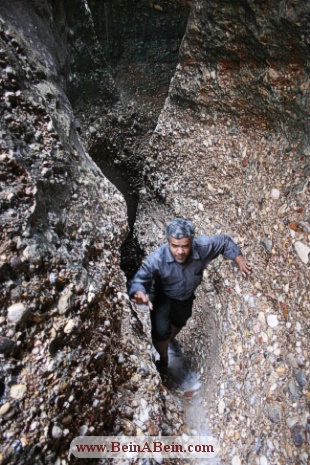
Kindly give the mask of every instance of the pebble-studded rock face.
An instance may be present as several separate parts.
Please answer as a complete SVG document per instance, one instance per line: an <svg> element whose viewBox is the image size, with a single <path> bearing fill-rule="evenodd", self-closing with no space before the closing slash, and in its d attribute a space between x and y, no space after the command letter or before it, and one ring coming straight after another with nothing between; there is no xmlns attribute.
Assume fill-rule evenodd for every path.
<svg viewBox="0 0 310 465"><path fill-rule="evenodd" d="M194 318L183 333L183 344L190 348L206 385L205 407L209 412L214 434L222 439L221 464L255 463L259 464L298 463L306 464L309 459L309 378L310 372L309 349L309 186L309 145L308 132L309 78L306 71L306 62L309 58L309 46L305 33L309 34L309 6L302 2L291 3L279 10L279 2L226 2L222 3L195 1L180 53L180 63L171 84L169 95L150 143L147 160L154 168L150 176L163 203L149 202L141 196L136 227L141 246L151 251L164 241L164 224L174 217L190 218L197 225L197 234L228 234L238 243L255 268L251 279L242 280L235 266L224 260L218 260L205 272L205 280L196 295Z"/></svg>
<svg viewBox="0 0 310 465"><path fill-rule="evenodd" d="M69 101L65 93L69 59L66 37L70 33L66 25L66 15L61 5L54 5L54 11L49 2L18 3L3 1L0 6L0 94L1 147L0 152L1 215L0 275L1 297L0 332L0 464L67 463L70 441L80 435L177 433L182 428L182 420L172 396L161 387L161 381L152 361L150 339L147 323L135 313L128 300L125 277L120 268L120 249L128 231L127 210L123 196L104 176L83 148ZM106 70L108 85L105 90L112 100L116 88ZM87 15L80 20L91 29L91 18ZM85 3L77 1L75 5L83 10Z"/></svg>
<svg viewBox="0 0 310 465"><path fill-rule="evenodd" d="M243 281L232 263L220 259L210 267L196 296L194 316L181 336L205 385L198 409L206 410L213 434L221 440L221 464L307 464L309 457L309 249L310 245L308 108L309 104L309 2L276 2L195 0L166 103L152 135L167 90L166 86L180 36L177 27L167 56L156 69L156 87L149 66L144 90L142 66L132 67L128 57L143 59L147 40L138 41L132 14L135 10L143 37L143 15L157 15L153 23L160 31L161 19L168 25L166 14L184 15L192 2L179 2L182 12L174 0L139 2L126 14L129 2L119 1L122 12L117 17L116 3L90 1L46 2L2 0L0 6L0 106L1 142L0 155L1 211L0 280L1 289L0 342L0 464L52 463L66 465L70 441L78 435L125 434L131 435L188 433L174 396L163 388L152 361L148 314L131 306L126 295L126 281L119 266L120 248L128 230L125 201L115 187L105 178L81 145L98 162L112 164L130 179L130 189L140 201L131 214L140 247L149 252L165 241L165 224L175 216L184 216L195 222L198 234L228 234L237 242L255 267L251 278ZM150 60L156 64L156 41L149 37ZM110 21L121 19L123 28L112 27ZM115 64L115 80L109 72L108 68ZM110 53L108 61L102 60L102 51ZM100 24L109 27L97 34Z"/></svg>

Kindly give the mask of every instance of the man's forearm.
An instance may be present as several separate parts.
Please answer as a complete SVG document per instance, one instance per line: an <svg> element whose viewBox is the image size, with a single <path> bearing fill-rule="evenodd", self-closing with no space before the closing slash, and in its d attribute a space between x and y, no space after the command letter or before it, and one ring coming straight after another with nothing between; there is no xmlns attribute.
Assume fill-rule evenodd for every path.
<svg viewBox="0 0 310 465"><path fill-rule="evenodd" d="M139 291L143 292L146 294L148 291L150 287L152 280L152 272L150 266L149 266L147 261L143 263L143 264L136 274L131 282L130 286L129 295L130 297L134 294Z"/></svg>

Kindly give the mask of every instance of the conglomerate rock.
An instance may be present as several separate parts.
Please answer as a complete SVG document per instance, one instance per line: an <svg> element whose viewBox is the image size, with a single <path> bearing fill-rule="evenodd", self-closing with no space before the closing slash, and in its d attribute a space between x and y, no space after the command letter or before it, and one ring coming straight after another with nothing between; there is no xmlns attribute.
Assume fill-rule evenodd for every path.
<svg viewBox="0 0 310 465"><path fill-rule="evenodd" d="M119 266L121 245L128 231L124 199L97 167L93 159L129 200L140 203L128 207L131 225L135 221L135 237L146 253L164 242L165 223L177 215L193 219L199 234L228 233L241 247L255 268L251 278L243 281L234 264L220 259L210 267L197 294L194 316L181 336L205 385L203 406L209 415L211 432L221 440L220 464L306 464L309 459L309 216L309 6L306 1L194 0L169 94L152 135L176 58L177 50L191 2L171 0L135 1L131 9L125 1L36 1L2 0L0 7L1 125L1 228L0 411L1 463L67 463L70 440L79 435L177 433L184 429L176 398L163 389L152 362L148 315L128 302L124 275ZM157 43L154 39L163 25L163 35ZM149 35L143 25L149 24L154 34ZM169 38L169 16L172 34Z"/></svg>
<svg viewBox="0 0 310 465"><path fill-rule="evenodd" d="M170 87L169 94L150 143L148 161L154 168L150 176L162 203L140 199L135 227L141 246L150 251L164 241L163 231L165 222L174 217L187 217L197 225L197 234L228 234L237 242L255 269L250 279L243 280L235 265L219 258L205 273L205 279L197 294L195 315L183 333L183 342L190 349L207 387L205 395L205 408L209 413L212 433L221 440L221 464L307 464L309 459L309 383L310 371L309 348L309 152L309 77L307 65L309 58L309 4L305 2L204 1L196 0L194 4L180 53L180 61Z"/></svg>
<svg viewBox="0 0 310 465"><path fill-rule="evenodd" d="M1 363L0 374L0 425L1 437L0 464L67 463L70 441L80 435L163 433L177 432L182 424L173 398L161 388L161 382L151 358L150 337L143 325L143 319L133 310L126 294L126 280L119 266L121 245L128 231L125 199L104 176L82 146L67 93L70 76L70 57L67 39L68 29L63 2L35 2L3 1L0 8L1 124L1 238L0 271L1 283L0 350ZM105 69L104 101L115 101L115 87L112 78Z"/></svg>

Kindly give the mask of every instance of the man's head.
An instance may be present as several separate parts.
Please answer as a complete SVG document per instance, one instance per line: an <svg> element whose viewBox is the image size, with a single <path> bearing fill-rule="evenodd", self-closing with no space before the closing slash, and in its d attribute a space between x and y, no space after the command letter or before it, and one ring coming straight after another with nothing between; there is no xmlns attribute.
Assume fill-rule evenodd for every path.
<svg viewBox="0 0 310 465"><path fill-rule="evenodd" d="M195 228L192 222L188 220L177 218L167 224L166 232L166 236L168 241L170 251L174 258L178 263L185 263L191 252L192 240L195 234Z"/></svg>

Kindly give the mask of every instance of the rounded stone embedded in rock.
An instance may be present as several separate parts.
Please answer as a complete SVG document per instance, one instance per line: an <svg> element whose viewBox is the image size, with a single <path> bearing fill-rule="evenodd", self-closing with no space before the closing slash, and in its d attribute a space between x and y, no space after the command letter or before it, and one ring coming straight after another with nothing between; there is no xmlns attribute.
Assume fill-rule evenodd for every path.
<svg viewBox="0 0 310 465"><path fill-rule="evenodd" d="M305 387L307 383L307 377L305 372L303 371L299 371L296 376L297 383L298 383L300 387Z"/></svg>
<svg viewBox="0 0 310 465"><path fill-rule="evenodd" d="M305 429L302 425L298 424L295 424L291 429L291 436L296 446L302 446L305 440Z"/></svg>
<svg viewBox="0 0 310 465"><path fill-rule="evenodd" d="M278 200L280 196L280 192L279 189L273 188L271 191L271 195L272 199L277 200Z"/></svg>
<svg viewBox="0 0 310 465"><path fill-rule="evenodd" d="M251 318L247 318L246 323L246 328L250 331L252 330L253 326L253 320Z"/></svg>
<svg viewBox="0 0 310 465"><path fill-rule="evenodd" d="M69 334L70 334L75 326L75 321L72 319L70 319L66 325L64 329L64 333Z"/></svg>
<svg viewBox="0 0 310 465"><path fill-rule="evenodd" d="M4 337L0 337L0 354L7 354L12 351L15 346L16 345L14 341L13 342L10 338Z"/></svg>
<svg viewBox="0 0 310 465"><path fill-rule="evenodd" d="M286 362L290 367L294 368L298 368L298 364L296 359L292 353L288 353L290 354L287 354L286 358Z"/></svg>
<svg viewBox="0 0 310 465"><path fill-rule="evenodd" d="M59 425L55 424L56 425L53 425L52 431L51 433L53 438L56 439L61 438L63 434L63 430L62 429Z"/></svg>
<svg viewBox="0 0 310 465"><path fill-rule="evenodd" d="M8 308L8 314L7 316L9 321L15 324L17 324L21 322L26 314L27 314L27 311L24 305L20 302L12 305Z"/></svg>
<svg viewBox="0 0 310 465"><path fill-rule="evenodd" d="M58 307L59 314L64 314L70 308L71 304L72 291L68 289L61 295L61 296L58 302L57 308Z"/></svg>
<svg viewBox="0 0 310 465"><path fill-rule="evenodd" d="M144 362L142 361L140 364L141 369L144 375L144 376L148 376L150 372L148 365Z"/></svg>
<svg viewBox="0 0 310 465"><path fill-rule="evenodd" d="M88 426L86 425L82 425L79 430L79 435L81 436L85 436L87 434L88 430Z"/></svg>
<svg viewBox="0 0 310 465"><path fill-rule="evenodd" d="M218 405L218 412L221 416L224 413L225 409L225 402L222 400L221 399Z"/></svg>
<svg viewBox="0 0 310 465"><path fill-rule="evenodd" d="M281 421L282 415L281 407L274 405L275 406L271 406L268 410L268 415L270 420L274 423L278 423Z"/></svg>
<svg viewBox="0 0 310 465"><path fill-rule="evenodd" d="M15 399L22 399L25 394L27 390L27 389L26 385L20 384L15 384L17 385L12 385L10 389L10 397L14 398Z"/></svg>
<svg viewBox="0 0 310 465"><path fill-rule="evenodd" d="M270 328L275 328L279 323L277 315L274 315L272 314L267 316L267 323Z"/></svg>
<svg viewBox="0 0 310 465"><path fill-rule="evenodd" d="M242 464L241 460L239 456L234 456L232 459L232 460L231 464L234 465L240 465Z"/></svg>
<svg viewBox="0 0 310 465"><path fill-rule="evenodd" d="M268 462L266 456L261 456L259 460L259 465L268 465Z"/></svg>
<svg viewBox="0 0 310 465"><path fill-rule="evenodd" d="M0 417L4 416L10 409L11 408L11 404L8 402L7 402L1 406L0 409Z"/></svg>
<svg viewBox="0 0 310 465"><path fill-rule="evenodd" d="M297 397L299 393L298 390L298 388L294 379L293 378L289 381L288 386L289 390L291 395L294 401Z"/></svg>
<svg viewBox="0 0 310 465"><path fill-rule="evenodd" d="M310 248L306 245L303 243L299 241L297 241L294 243L294 247L296 252L303 263L308 264L309 260L309 258Z"/></svg>
<svg viewBox="0 0 310 465"><path fill-rule="evenodd" d="M271 254L273 246L272 240L268 238L265 237L260 240L260 243L265 249L269 254Z"/></svg>

